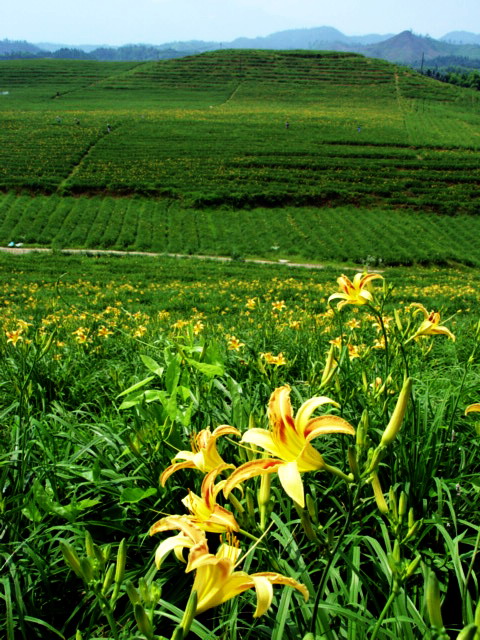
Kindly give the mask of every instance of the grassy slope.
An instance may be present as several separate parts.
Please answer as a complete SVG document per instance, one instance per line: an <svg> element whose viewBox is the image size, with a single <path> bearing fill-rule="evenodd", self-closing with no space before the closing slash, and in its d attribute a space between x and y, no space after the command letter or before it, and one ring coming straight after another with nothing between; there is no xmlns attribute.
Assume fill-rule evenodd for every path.
<svg viewBox="0 0 480 640"><path fill-rule="evenodd" d="M479 137L478 94L447 86L378 60L371 60L352 54L289 52L223 51L177 60L136 64L65 61L13 61L0 65L0 89L11 91L0 99L0 111L4 125L0 134L0 185L4 189L56 194L50 199L25 200L0 197L0 243L14 240L40 244L222 253L267 256L279 244L282 256L328 259L332 257L359 259L371 254L389 261L464 258L476 264L475 245L452 246L433 216L419 226L424 243L405 241L404 227L417 228L416 218L392 210L476 214L476 190L480 175L476 158ZM385 229L361 234L362 243L347 240L342 248L322 241L315 229L329 229L329 234L343 224L351 226L352 210L327 210L337 206L361 207L357 220L363 228L373 229L369 211L381 211ZM92 194L138 194L162 198L159 203L148 200L91 200ZM469 218L455 220L454 235L460 238ZM251 225L265 229L258 239L247 231ZM91 197L87 200L64 198L70 193ZM390 242L377 245L382 233ZM227 206L228 215L218 209Z"/></svg>

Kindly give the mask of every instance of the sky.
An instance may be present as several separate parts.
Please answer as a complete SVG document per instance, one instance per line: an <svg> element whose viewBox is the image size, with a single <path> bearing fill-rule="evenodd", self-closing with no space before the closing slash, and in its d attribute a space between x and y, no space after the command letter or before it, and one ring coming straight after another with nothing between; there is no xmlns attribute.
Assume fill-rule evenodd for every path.
<svg viewBox="0 0 480 640"><path fill-rule="evenodd" d="M480 0L350 0L0 0L0 39L67 44L99 44L118 45L130 43L160 44L185 40L202 40L226 43L238 37L257 37L288 29L327 26L335 27L346 35L393 34L409 29L418 34L438 38L451 31L462 30L480 34Z"/></svg>

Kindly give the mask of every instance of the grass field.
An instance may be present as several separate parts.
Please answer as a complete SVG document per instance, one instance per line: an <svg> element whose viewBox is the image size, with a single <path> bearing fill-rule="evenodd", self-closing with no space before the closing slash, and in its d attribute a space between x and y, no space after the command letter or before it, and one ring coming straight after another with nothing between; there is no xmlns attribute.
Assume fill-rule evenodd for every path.
<svg viewBox="0 0 480 640"><path fill-rule="evenodd" d="M403 68L351 54L222 51L171 61L140 64L49 61L0 63L0 242L53 248L53 252L0 255L0 635L8 640L184 640L416 640L477 640L480 636L479 546L480 336L478 285L478 93L434 82ZM83 255L59 251L70 248L137 250L191 255L185 258ZM325 262L323 269L245 262L244 257ZM222 262L194 258L199 253L233 257Z"/></svg>
<svg viewBox="0 0 480 640"><path fill-rule="evenodd" d="M478 92L443 84L392 64L352 54L333 53L220 51L176 60L132 64L65 61L13 61L0 64L0 89L10 92L0 99L0 190L43 197L35 199L0 197L1 242L15 241L44 245L172 250L182 241L172 237L180 228L186 251L269 256L272 246L281 245L283 257L328 260L335 251L341 261L351 254L353 261L375 254L379 233L362 234L362 248L348 238L341 247L322 242L321 227L333 228L350 224L352 207L359 211L360 227L373 229L371 222L379 214L399 251L382 250L382 259L394 263L407 259L423 261L429 251L433 262L461 259L476 265L478 258L473 241L458 249L441 240L443 225L458 224L449 237L460 238L478 211L477 195L479 178L477 155L480 125ZM414 213L429 214L420 224L425 245L412 252L408 237L403 245L404 229L418 224ZM250 225L268 227L249 247L241 241ZM460 217L451 224L436 219L442 214ZM280 230L278 240L271 241L270 225ZM225 235L223 225L233 231Z"/></svg>
<svg viewBox="0 0 480 640"><path fill-rule="evenodd" d="M200 492L200 473L187 469L176 473L163 489L157 480L177 450L189 450L193 432L227 423L244 432L253 426L267 428L266 406L273 391L289 385L295 409L312 396L326 395L340 404L333 412L355 427L356 436L330 435L318 440L318 447L337 475L325 471L301 473L307 497L305 510L291 501L275 476L270 485L251 478L232 502L218 499L239 522L243 550L257 539L244 562L245 571L274 571L303 584L310 594L308 604L287 588L280 586L270 612L255 622L249 594L198 615L189 633L198 638L308 638L309 629L329 640L406 638L455 639L465 627L474 628L479 589L477 580L478 514L478 428L474 412L465 417L465 408L477 401L480 387L477 270L391 268L372 281L372 304L337 309L337 300L327 301L337 290L338 269L312 270L235 262L219 263L190 259L1 254L0 259L0 301L2 316L0 375L2 523L0 546L0 629L6 638L115 638L119 640L170 637L181 622L191 585L190 574L172 557L157 572L152 561L160 536L148 537L149 527L164 516L184 513L185 486ZM413 391L396 440L381 449L381 465L371 467L385 428L391 422L406 372L413 381ZM236 445L236 436L218 440L223 458L239 466L255 454ZM441 313L428 326L418 304ZM207 536L213 554L219 529ZM168 519L161 526L177 526Z"/></svg>

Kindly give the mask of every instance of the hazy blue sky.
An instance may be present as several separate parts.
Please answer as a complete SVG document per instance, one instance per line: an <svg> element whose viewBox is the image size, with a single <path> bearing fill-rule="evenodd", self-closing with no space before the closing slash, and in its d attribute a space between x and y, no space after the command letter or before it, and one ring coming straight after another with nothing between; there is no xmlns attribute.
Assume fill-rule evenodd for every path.
<svg viewBox="0 0 480 640"><path fill-rule="evenodd" d="M226 0L0 0L0 39L19 39L34 42L50 42L72 44L120 44L140 42L158 44L178 40L200 39L227 42L239 36L259 36L290 28L332 26L349 35L398 33L411 28L415 33L440 37L451 30L465 30L480 34L480 0Z"/></svg>

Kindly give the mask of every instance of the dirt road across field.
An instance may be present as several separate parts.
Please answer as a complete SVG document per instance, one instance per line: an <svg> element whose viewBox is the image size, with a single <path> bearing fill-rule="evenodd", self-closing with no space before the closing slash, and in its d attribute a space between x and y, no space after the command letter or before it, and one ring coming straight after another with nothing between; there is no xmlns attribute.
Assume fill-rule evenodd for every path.
<svg viewBox="0 0 480 640"><path fill-rule="evenodd" d="M60 252L67 255L76 254L92 256L136 256L159 257L186 258L190 258L223 262L234 262L232 258L225 256L196 255L173 253L158 253L134 251L104 250L98 249L64 249ZM290 267L294 267L312 269L322 269L325 267L321 264L303 263L296 263L285 260L279 260L275 261L258 259L242 259L243 262L259 264L276 265L282 265ZM45 253L51 253L52 249L46 248L12 247L0 247L0 251L7 253L18 254L34 253L38 252Z"/></svg>

